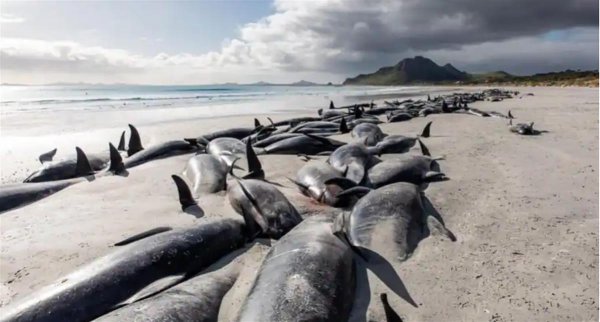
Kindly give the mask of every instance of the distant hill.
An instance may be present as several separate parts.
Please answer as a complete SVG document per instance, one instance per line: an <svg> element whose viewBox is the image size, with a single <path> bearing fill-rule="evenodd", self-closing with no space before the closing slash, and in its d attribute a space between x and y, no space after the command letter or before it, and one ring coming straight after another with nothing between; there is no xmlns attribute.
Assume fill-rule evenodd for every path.
<svg viewBox="0 0 600 322"><path fill-rule="evenodd" d="M460 81L468 79L468 74L460 71L450 64L443 66L438 65L430 59L420 56L415 56L417 57L404 59L394 66L380 68L376 73L366 74L362 74L355 77L346 79L343 83L345 85L394 85L415 84Z"/></svg>
<svg viewBox="0 0 600 322"><path fill-rule="evenodd" d="M576 71L570 70L524 76L512 75L504 71L499 71L477 74L470 74L459 70L450 64L440 66L431 60L421 56L404 59L394 66L384 67L371 74L362 74L352 78L347 78L342 84L347 85L405 85L428 84L463 84L467 85L490 84L523 85L532 86L536 85L551 86L598 86L598 71Z"/></svg>

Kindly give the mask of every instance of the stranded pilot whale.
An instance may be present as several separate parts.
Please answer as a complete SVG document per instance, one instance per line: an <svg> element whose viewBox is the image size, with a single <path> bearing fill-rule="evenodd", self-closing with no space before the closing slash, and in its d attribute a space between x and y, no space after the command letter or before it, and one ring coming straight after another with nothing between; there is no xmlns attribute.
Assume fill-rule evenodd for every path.
<svg viewBox="0 0 600 322"><path fill-rule="evenodd" d="M127 305L100 317L94 322L110 322L133 321L158 322L168 321L173 322L206 322L217 321L222 299L231 288L236 280L240 270L238 263L231 263L226 266L207 273L203 273L149 298Z"/></svg>
<svg viewBox="0 0 600 322"><path fill-rule="evenodd" d="M76 147L78 158L75 170L74 178L44 182L19 183L0 186L0 213L39 200L79 182L83 182L94 178L94 173L88 161L84 152ZM106 171L97 175L116 174L120 174L125 171L121 156L114 146L109 143L110 157L111 155L110 163Z"/></svg>
<svg viewBox="0 0 600 322"><path fill-rule="evenodd" d="M405 260L415 250L417 239L415 234L419 232L426 226L432 231L438 231L445 235L451 240L455 240L454 235L448 230L432 215L425 210L422 199L424 197L419 187L410 183L400 182L387 185L374 190L362 187L355 187L342 192L338 196L348 194L368 192L365 196L359 199L346 220L343 215L343 226L351 245L357 248L366 248L378 252L386 252L386 249L379 249L379 245L386 244L393 242L393 256L400 260Z"/></svg>
<svg viewBox="0 0 600 322"><path fill-rule="evenodd" d="M352 249L335 235L332 229L332 220L322 216L315 216L305 220L274 244L264 259L248 296L243 304L237 321L243 322L310 321L346 321L349 317L355 295L356 276Z"/></svg>
<svg viewBox="0 0 600 322"><path fill-rule="evenodd" d="M242 221L231 219L222 219L196 225L192 227L175 229L155 234L119 247L110 253L80 268L54 284L9 307L4 308L0 321L75 321L88 321L107 313L123 305L140 300L191 277L230 252L243 246L246 240L245 225Z"/></svg>

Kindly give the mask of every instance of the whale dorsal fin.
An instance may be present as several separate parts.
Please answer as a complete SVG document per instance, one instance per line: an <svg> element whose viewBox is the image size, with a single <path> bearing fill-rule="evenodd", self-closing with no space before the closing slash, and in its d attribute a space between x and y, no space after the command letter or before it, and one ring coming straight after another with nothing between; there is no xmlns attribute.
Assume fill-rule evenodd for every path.
<svg viewBox="0 0 600 322"><path fill-rule="evenodd" d="M144 149L142 145L140 136L138 131L133 125L129 124L128 126L129 126L131 133L128 146L128 156L130 156Z"/></svg>
<svg viewBox="0 0 600 322"><path fill-rule="evenodd" d="M57 151L57 148L47 152L40 155L39 158L40 163L42 163L52 161L52 160L55 155Z"/></svg>
<svg viewBox="0 0 600 322"><path fill-rule="evenodd" d="M76 163L75 176L77 177L90 175L94 173L94 172L85 153L78 147L76 147Z"/></svg>
<svg viewBox="0 0 600 322"><path fill-rule="evenodd" d="M509 110L508 112L508 116L511 120L512 119L514 118L511 112L511 110Z"/></svg>
<svg viewBox="0 0 600 322"><path fill-rule="evenodd" d="M264 172L261 164L251 144L249 139L246 144L246 156L248 164L248 174L243 178L264 178Z"/></svg>
<svg viewBox="0 0 600 322"><path fill-rule="evenodd" d="M178 191L179 200L183 211L184 210L189 207L194 206L198 206L194 199L190 189L186 182L180 176L176 175L171 176L175 183Z"/></svg>
<svg viewBox="0 0 600 322"><path fill-rule="evenodd" d="M420 137L422 137L426 138L430 137L430 128L432 123L431 121L427 123L422 132L420 135Z"/></svg>
<svg viewBox="0 0 600 322"><path fill-rule="evenodd" d="M109 143L110 162L109 167L109 171L115 174L117 174L121 173L125 171L125 167L123 163L123 160L120 154L116 148L111 144L113 143Z"/></svg>
<svg viewBox="0 0 600 322"><path fill-rule="evenodd" d="M340 121L339 131L343 134L350 132L349 131L349 127L348 129L347 123L345 119L346 118L342 118L341 123Z"/></svg>
<svg viewBox="0 0 600 322"><path fill-rule="evenodd" d="M329 109L334 109L335 107L333 101L331 100L330 102Z"/></svg>
<svg viewBox="0 0 600 322"><path fill-rule="evenodd" d="M262 126L260 122L257 118L254 118L254 124L255 128L256 128L260 126Z"/></svg>
<svg viewBox="0 0 600 322"><path fill-rule="evenodd" d="M125 146L125 131L123 131L120 137L120 139L118 145L117 150L122 151L126 151Z"/></svg>
<svg viewBox="0 0 600 322"><path fill-rule="evenodd" d="M172 230L172 228L167 226L165 227L159 227L151 229L127 238L114 244L114 246L121 246L126 245L145 238L148 237L159 234L160 233Z"/></svg>

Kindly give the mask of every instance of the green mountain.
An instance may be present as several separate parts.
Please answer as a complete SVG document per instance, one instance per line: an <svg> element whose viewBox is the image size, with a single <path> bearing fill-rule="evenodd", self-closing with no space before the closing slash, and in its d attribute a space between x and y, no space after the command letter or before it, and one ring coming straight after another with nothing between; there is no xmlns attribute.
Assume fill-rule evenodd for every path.
<svg viewBox="0 0 600 322"><path fill-rule="evenodd" d="M598 86L598 71L579 71L567 70L559 72L544 73L527 76L516 76L503 71L499 71L477 74L470 74L459 70L450 64L440 66L431 60L421 56L404 59L394 66L384 67L371 74L362 74L352 78L347 78L342 84L347 85L404 85L427 84L466 84L470 85L485 84L523 85L566 86Z"/></svg>
<svg viewBox="0 0 600 322"><path fill-rule="evenodd" d="M379 70L371 74L364 74L351 78L346 79L343 83L345 85L394 85L415 84L464 81L469 78L467 73L460 71L450 64L440 66L431 60L421 56L415 56L417 57L404 59L394 66L380 68Z"/></svg>

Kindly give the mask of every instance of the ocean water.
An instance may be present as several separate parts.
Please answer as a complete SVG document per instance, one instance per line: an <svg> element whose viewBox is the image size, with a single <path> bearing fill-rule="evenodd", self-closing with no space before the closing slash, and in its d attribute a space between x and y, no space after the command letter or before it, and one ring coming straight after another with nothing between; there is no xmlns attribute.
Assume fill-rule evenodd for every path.
<svg viewBox="0 0 600 322"><path fill-rule="evenodd" d="M366 97L397 93L402 94L408 94L417 91L416 87L339 86L284 86L254 85L213 85L179 86L119 85L55 85L37 86L3 85L0 88L0 107L4 113L10 112L50 110L54 111L63 110L142 109L192 107L227 104L245 103L263 101L280 101L285 100L300 103L304 101L308 104L326 104L330 98L342 103L354 102Z"/></svg>

